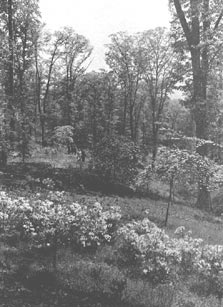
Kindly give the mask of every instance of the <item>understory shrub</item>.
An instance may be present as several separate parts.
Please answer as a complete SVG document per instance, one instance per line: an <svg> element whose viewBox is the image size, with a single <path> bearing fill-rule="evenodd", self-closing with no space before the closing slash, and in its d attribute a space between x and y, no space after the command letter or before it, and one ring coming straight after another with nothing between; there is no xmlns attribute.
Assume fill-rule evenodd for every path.
<svg viewBox="0 0 223 307"><path fill-rule="evenodd" d="M33 246L41 248L46 247L68 246L81 248L82 247L96 248L101 244L106 242L109 243L112 237L115 226L121 218L120 209L112 205L108 210L103 210L102 206L97 202L90 206L73 202L68 202L63 192L54 191L49 191L44 200L39 199L40 195L31 198L19 197L15 198L11 197L5 192L0 192L0 219L1 231L5 236L10 237L16 236L17 242L18 239L26 242Z"/></svg>
<svg viewBox="0 0 223 307"><path fill-rule="evenodd" d="M171 269L174 262L180 261L180 254L173 247L171 239L166 235L164 231L160 229L148 219L145 219L141 221L134 221L127 224L119 229L119 251L123 262L128 265L137 265L140 267L141 275L154 283L159 283L166 282L171 273Z"/></svg>
<svg viewBox="0 0 223 307"><path fill-rule="evenodd" d="M127 265L138 265L140 268L141 276L156 284L159 283L164 283L171 280L174 280L177 274L185 274L194 270L201 254L202 240L192 238L190 233L186 232L182 226L178 228L175 233L178 238L171 238L166 234L164 230L160 229L147 218L141 221L134 221L127 224L120 228L118 232L119 234L119 248L120 260Z"/></svg>
<svg viewBox="0 0 223 307"><path fill-rule="evenodd" d="M129 184L138 172L138 168L141 160L140 151L137 145L124 136L110 136L102 139L96 146L94 153L94 163L96 171L102 176L109 180L124 184Z"/></svg>

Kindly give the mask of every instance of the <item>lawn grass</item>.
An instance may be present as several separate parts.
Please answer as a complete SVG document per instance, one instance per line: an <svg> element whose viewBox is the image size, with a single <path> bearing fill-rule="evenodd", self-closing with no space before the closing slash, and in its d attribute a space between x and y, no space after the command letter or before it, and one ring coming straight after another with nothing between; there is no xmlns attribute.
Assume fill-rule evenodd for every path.
<svg viewBox="0 0 223 307"><path fill-rule="evenodd" d="M174 232L178 227L183 226L188 230L192 230L192 236L196 238L202 238L206 244L212 244L223 245L223 219L217 217L210 212L205 212L195 208L193 208L186 204L173 204L170 209L167 227L165 227L165 231L170 235L174 235ZM166 200L152 200L148 198L124 197L111 197L107 196L105 197L73 194L73 198L77 200L88 199L93 202L96 201L102 202L103 206L116 205L120 206L123 216L123 220L130 221L133 219L138 220L147 217L162 227L165 219L167 204Z"/></svg>
<svg viewBox="0 0 223 307"><path fill-rule="evenodd" d="M67 154L67 149L62 147L57 149L50 147L36 147L30 154L30 155L25 158L25 163L42 163L50 165L54 168L60 168L64 169L71 168L87 168L89 162L89 158L87 155L85 163L81 163L75 154ZM17 154L9 156L8 163L12 163L12 162L16 163L21 163L22 161L22 157Z"/></svg>

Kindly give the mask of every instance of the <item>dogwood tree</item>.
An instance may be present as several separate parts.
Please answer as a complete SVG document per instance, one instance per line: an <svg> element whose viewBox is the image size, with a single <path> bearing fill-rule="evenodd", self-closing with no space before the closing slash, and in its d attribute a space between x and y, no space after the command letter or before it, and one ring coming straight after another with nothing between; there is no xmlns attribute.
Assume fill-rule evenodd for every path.
<svg viewBox="0 0 223 307"><path fill-rule="evenodd" d="M173 203L174 191L179 184L183 184L189 188L191 184L196 184L199 194L199 188L204 185L209 192L218 188L223 182L223 172L222 167L218 165L212 160L207 157L202 156L195 151L184 150L177 148L159 147L158 153L156 161L153 166L149 165L141 172L137 178L136 184L140 186L144 185L152 180L157 179L166 184L168 184L169 188L168 202L165 220L165 227L167 224L170 205ZM211 210L211 198L208 199L209 205L208 209Z"/></svg>

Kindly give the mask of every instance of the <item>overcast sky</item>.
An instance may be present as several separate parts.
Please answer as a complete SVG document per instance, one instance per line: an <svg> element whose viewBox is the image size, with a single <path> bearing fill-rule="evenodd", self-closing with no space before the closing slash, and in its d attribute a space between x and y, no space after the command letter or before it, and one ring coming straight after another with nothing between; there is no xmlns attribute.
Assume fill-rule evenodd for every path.
<svg viewBox="0 0 223 307"><path fill-rule="evenodd" d="M93 61L90 67L90 70L97 70L105 67L104 58L105 49L103 45L109 42L108 36L119 31L126 31L130 33L146 30L159 26L168 26L169 19L168 4L168 0L40 0L40 8L43 20L49 29L57 29L64 26L72 26L77 33L83 35L89 39L94 48L93 57Z"/></svg>

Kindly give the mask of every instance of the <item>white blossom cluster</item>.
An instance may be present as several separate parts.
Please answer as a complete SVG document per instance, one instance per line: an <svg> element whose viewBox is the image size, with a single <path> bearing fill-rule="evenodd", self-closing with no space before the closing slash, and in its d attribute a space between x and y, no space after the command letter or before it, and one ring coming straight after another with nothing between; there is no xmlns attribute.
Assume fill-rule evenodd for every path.
<svg viewBox="0 0 223 307"><path fill-rule="evenodd" d="M140 266L142 274L155 282L165 282L170 278L179 274L187 272L193 272L199 274L205 278L210 279L212 282L217 280L222 282L222 288L223 286L223 246L208 245L204 243L202 239L192 238L190 231L186 231L183 226L176 229L174 238L169 237L164 231L158 227L147 218L141 221L133 221L123 226L119 230L119 235L122 243L121 245L122 251L126 252L126 257L134 259Z"/></svg>
<svg viewBox="0 0 223 307"><path fill-rule="evenodd" d="M90 206L86 204L81 204L74 202L67 202L65 197L64 192L50 191L47 195L46 199L42 200L37 198L11 197L6 192L0 192L0 223L2 232L13 233L18 233L21 239L29 240L40 247L44 245L49 246L54 242L56 237L58 242L63 245L69 244L85 246L99 245L103 242L110 242L112 234L111 228L121 219L120 208L113 206L105 211L102 207L100 203L97 202Z"/></svg>

